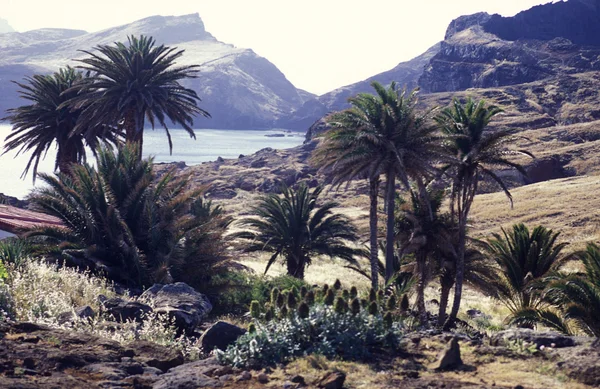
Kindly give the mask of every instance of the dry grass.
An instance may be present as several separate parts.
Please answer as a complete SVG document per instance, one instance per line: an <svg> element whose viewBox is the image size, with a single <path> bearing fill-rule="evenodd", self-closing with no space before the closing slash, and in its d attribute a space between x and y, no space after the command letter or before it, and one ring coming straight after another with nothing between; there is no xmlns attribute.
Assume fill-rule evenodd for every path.
<svg viewBox="0 0 600 389"><path fill-rule="evenodd" d="M600 189L600 176L583 176L544 182L513 189L514 207L511 209L503 193L495 193L476 196L471 214L472 222L472 235L480 237L488 236L493 232L500 232L501 227L508 228L516 223L524 223L530 226L542 225L561 233L561 239L572 244L571 249L580 249L588 242L597 241L600 237L600 209L598 205Z"/></svg>

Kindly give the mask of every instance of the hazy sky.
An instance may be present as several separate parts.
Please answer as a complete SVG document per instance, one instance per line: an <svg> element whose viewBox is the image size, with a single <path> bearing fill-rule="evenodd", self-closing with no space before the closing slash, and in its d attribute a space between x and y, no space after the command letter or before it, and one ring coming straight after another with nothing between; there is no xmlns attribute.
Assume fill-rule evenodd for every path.
<svg viewBox="0 0 600 389"><path fill-rule="evenodd" d="M511 16L534 5L546 3L551 0L304 0L115 0L0 0L0 18L7 19L10 25L19 32L46 27L80 29L91 32L130 22L153 15L177 15L199 13L209 31L219 40L240 47L251 48L274 63L296 86L318 94L358 81L391 68L401 62L417 56L443 38L447 26L451 20L459 16L483 11Z"/></svg>

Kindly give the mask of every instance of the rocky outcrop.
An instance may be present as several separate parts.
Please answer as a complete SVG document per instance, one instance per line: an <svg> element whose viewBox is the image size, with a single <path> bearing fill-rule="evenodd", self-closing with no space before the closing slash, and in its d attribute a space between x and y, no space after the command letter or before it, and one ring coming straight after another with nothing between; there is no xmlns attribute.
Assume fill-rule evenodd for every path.
<svg viewBox="0 0 600 389"><path fill-rule="evenodd" d="M177 283L164 285L160 284L156 284L145 291L139 298L140 301L145 301L153 306L153 312L157 314L166 314L174 320L174 325L178 328L180 332L192 333L212 309L212 305L206 296L198 292L187 284L178 281Z"/></svg>
<svg viewBox="0 0 600 389"><path fill-rule="evenodd" d="M305 144L310 142L318 135L323 133L329 129L330 129L330 125L326 122L325 118L321 118L312 124L307 131L305 136L305 140L304 142Z"/></svg>
<svg viewBox="0 0 600 389"><path fill-rule="evenodd" d="M490 339L490 344L495 346L509 344L507 343L519 340L532 344L535 344L538 348L542 346L555 348L572 347L576 345L576 340L572 337L555 332L544 332L520 328L518 329L511 329L494 333Z"/></svg>

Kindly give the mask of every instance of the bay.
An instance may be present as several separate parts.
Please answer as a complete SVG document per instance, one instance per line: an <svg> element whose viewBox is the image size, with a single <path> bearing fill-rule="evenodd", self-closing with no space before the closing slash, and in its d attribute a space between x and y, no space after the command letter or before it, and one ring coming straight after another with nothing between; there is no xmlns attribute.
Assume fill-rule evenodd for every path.
<svg viewBox="0 0 600 389"><path fill-rule="evenodd" d="M229 130L201 129L195 130L196 136L195 140L184 130L170 130L173 143L173 154L169 154L168 140L164 130L153 130L149 129L144 132L144 157L153 156L156 163L167 162L178 162L182 161L191 166L208 161L214 161L219 157L226 158L238 158L239 154L248 155L266 147L277 149L284 149L294 147L304 143L304 133L298 132L291 132L282 129L262 130ZM17 155L15 151L0 155L0 193L21 198L27 195L34 186L31 171L26 177L21 178L22 173L25 168L30 157L28 153ZM51 148L45 158L39 164L38 172L53 172L56 151ZM4 152L4 140L11 130L10 126L0 124L0 153ZM274 134L285 135L275 137L265 136ZM42 184L37 180L36 185Z"/></svg>

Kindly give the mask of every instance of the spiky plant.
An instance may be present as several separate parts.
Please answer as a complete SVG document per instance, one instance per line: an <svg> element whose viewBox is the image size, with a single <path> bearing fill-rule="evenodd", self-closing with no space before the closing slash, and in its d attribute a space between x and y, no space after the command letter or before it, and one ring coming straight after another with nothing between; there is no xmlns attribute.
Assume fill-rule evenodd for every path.
<svg viewBox="0 0 600 389"><path fill-rule="evenodd" d="M287 274L303 280L306 267L310 265L313 256L323 255L332 258L339 258L356 264L356 257L365 255L364 250L351 247L349 243L358 240L357 231L348 218L334 212L338 204L334 202L326 202L320 206L316 205L322 190L320 186L311 191L306 184L301 183L296 190L283 186L282 197L274 194L263 196L250 211L251 217L242 219L239 224L245 230L232 234L232 238L247 242L243 249L247 252L264 251L273 253L266 266L265 273L278 258L283 258L287 266Z"/></svg>
<svg viewBox="0 0 600 389"><path fill-rule="evenodd" d="M162 45L157 46L155 40L151 37L142 35L138 37L129 35L127 44L118 42L113 45L98 45L95 52L83 51L88 57L78 61L83 64L77 67L89 72L91 76L87 81L74 87L75 96L63 104L64 107L81 110L80 119L75 128L74 133L85 133L99 123L124 127L127 142L138 144L138 156L141 158L145 120L149 121L152 127L157 123L166 130L170 151L172 144L167 122L182 126L195 139L195 134L192 128L194 117L198 115L209 117L209 113L197 106L200 99L194 90L185 87L181 84L183 80L196 77L198 65L175 66L185 51Z"/></svg>
<svg viewBox="0 0 600 389"><path fill-rule="evenodd" d="M450 161L444 168L446 174L450 176L452 181L450 202L451 212L458 226L456 274L454 300L452 308L446 324L447 329L453 324L460 308L464 278L464 261L467 239L466 234L468 217L481 177L488 177L500 186L512 204L512 196L503 180L494 170L498 168L508 168L515 169L521 174L526 175L525 169L520 165L509 158L519 154L534 157L527 151L512 147L516 142L515 130L505 129L499 129L489 132L488 127L493 118L502 111L498 106L488 105L482 100L477 102L470 98L463 104L457 99L453 100L451 107L444 109L436 118L437 125L446 137L444 145Z"/></svg>
<svg viewBox="0 0 600 389"><path fill-rule="evenodd" d="M22 176L26 175L31 168L33 169L33 180L35 181L40 160L44 158L51 146L56 145L57 149L54 170L67 174L71 165L86 161L86 146L94 153L99 145L107 143L116 144L119 138L118 132L109 131L104 123L89 127L85 134L73 133L84 107L72 109L60 105L77 95L71 88L84 82L86 78L83 74L68 67L50 75L35 75L31 77L26 77L24 83L16 82L20 89L19 94L23 98L32 103L8 110L8 116L3 120L8 120L12 126L12 132L7 136L4 148L4 153L15 149L20 153L31 152L31 156L26 166Z"/></svg>
<svg viewBox="0 0 600 389"><path fill-rule="evenodd" d="M523 224L516 224L508 231L502 229L502 235L494 233L492 238L483 243L483 251L489 258L497 263L498 269L494 278L488 281L495 292L496 297L510 310L510 316L507 320L511 323L530 328L536 324L536 320L531 320L529 312L544 309L547 305L539 291L539 282L560 268L566 261L570 260L570 256L562 254L567 243L557 243L559 234L542 226L538 226L531 231Z"/></svg>

